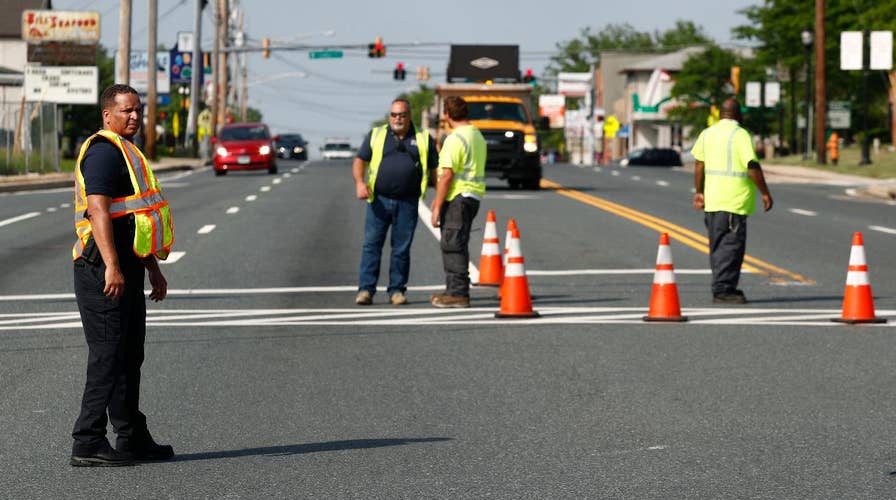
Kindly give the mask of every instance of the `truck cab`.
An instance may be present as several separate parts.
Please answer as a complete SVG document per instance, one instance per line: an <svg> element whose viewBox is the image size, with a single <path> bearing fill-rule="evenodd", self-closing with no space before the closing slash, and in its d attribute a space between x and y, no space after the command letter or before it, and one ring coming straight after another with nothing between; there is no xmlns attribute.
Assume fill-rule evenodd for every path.
<svg viewBox="0 0 896 500"><path fill-rule="evenodd" d="M540 160L540 147L534 122L528 104L532 86L525 84L448 84L436 86L437 104L439 110L444 97L455 95L462 97L468 104L470 122L480 130L487 142L486 176L506 180L511 188L539 189L542 172ZM437 137L440 143L451 131L446 121L440 120Z"/></svg>

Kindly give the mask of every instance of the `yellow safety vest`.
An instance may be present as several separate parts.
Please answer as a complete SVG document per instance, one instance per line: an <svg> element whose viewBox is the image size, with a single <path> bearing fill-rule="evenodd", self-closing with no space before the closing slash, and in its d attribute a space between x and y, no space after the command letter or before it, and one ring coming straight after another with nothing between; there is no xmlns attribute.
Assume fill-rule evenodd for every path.
<svg viewBox="0 0 896 500"><path fill-rule="evenodd" d="M367 184L369 193L368 202L374 201L374 189L379 167L382 161L384 151L385 140L388 134L388 125L382 125L371 130L370 145L372 153L371 160L368 167L369 170ZM422 172L421 191L421 199L425 198L425 194L428 183L428 162L429 134L425 131L416 130L415 134Z"/></svg>
<svg viewBox="0 0 896 500"><path fill-rule="evenodd" d="M92 232L90 221L84 216L87 209L87 198L81 166L88 147L99 136L106 138L121 151L127 165L130 178L135 194L125 197L111 198L110 214L113 219L133 214L135 225L133 248L134 253L141 258L153 255L162 260L166 259L174 240L173 222L170 213L169 205L161 193L160 187L146 159L136 146L119 135L107 130L101 130L85 141L80 151L75 170L76 175L75 194L75 228L78 238L72 250L73 260L79 259Z"/></svg>
<svg viewBox="0 0 896 500"><path fill-rule="evenodd" d="M692 149L692 153L695 159L704 162L705 181L704 186L704 211L709 212L723 211L743 215L752 214L755 210L755 186L748 173L748 165L750 161L758 161L754 150L749 132L739 126L738 122L730 119L724 119L703 131Z"/></svg>
<svg viewBox="0 0 896 500"><path fill-rule="evenodd" d="M462 193L469 193L482 197L485 193L485 167L487 155L487 145L480 131L475 126L470 125L456 128L445 140L440 154L439 169L450 168L454 176L445 201L450 201Z"/></svg>

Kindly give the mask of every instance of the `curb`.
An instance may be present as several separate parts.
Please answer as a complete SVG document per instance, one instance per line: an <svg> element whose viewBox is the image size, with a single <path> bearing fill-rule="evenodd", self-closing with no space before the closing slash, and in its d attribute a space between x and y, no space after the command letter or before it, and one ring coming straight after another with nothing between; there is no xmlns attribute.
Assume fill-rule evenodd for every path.
<svg viewBox="0 0 896 500"><path fill-rule="evenodd" d="M0 177L0 193L5 193L57 188L64 187L72 187L74 184L74 173L54 173L52 174L37 174L10 176L9 178ZM193 170L202 166L197 160L192 164L182 164L160 165L153 166L153 173L177 171Z"/></svg>

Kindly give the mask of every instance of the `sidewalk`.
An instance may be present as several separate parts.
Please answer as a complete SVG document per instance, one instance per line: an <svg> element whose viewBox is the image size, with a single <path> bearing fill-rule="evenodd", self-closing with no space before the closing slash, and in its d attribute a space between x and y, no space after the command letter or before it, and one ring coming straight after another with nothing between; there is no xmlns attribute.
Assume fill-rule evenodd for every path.
<svg viewBox="0 0 896 500"><path fill-rule="evenodd" d="M62 187L70 187L74 185L74 174L67 172L59 173L39 174L35 173L22 175L0 176L0 192L11 192ZM195 169L202 166L202 160L194 158L178 158L166 157L150 163L154 173L170 171Z"/></svg>

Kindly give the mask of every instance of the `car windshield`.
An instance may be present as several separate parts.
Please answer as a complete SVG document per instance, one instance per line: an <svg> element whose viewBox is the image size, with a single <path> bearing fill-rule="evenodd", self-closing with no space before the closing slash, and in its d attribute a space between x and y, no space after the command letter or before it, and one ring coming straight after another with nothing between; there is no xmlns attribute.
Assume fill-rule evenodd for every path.
<svg viewBox="0 0 896 500"><path fill-rule="evenodd" d="M640 158L646 155L647 151L646 149L635 149L627 156L632 159Z"/></svg>
<svg viewBox="0 0 896 500"><path fill-rule="evenodd" d="M526 112L523 106L519 103L501 102L477 102L473 101L468 103L469 115L469 120L504 120L528 123Z"/></svg>
<svg viewBox="0 0 896 500"><path fill-rule="evenodd" d="M286 142L297 143L302 143L303 141L302 136L297 134L282 134L280 137L279 142L286 143Z"/></svg>
<svg viewBox="0 0 896 500"><path fill-rule="evenodd" d="M350 144L346 143L329 143L324 146L324 149L328 151L346 151L351 150Z"/></svg>
<svg viewBox="0 0 896 500"><path fill-rule="evenodd" d="M263 126L258 126L254 127L240 127L226 128L221 131L221 140L224 141L262 140L270 138L267 128Z"/></svg>

